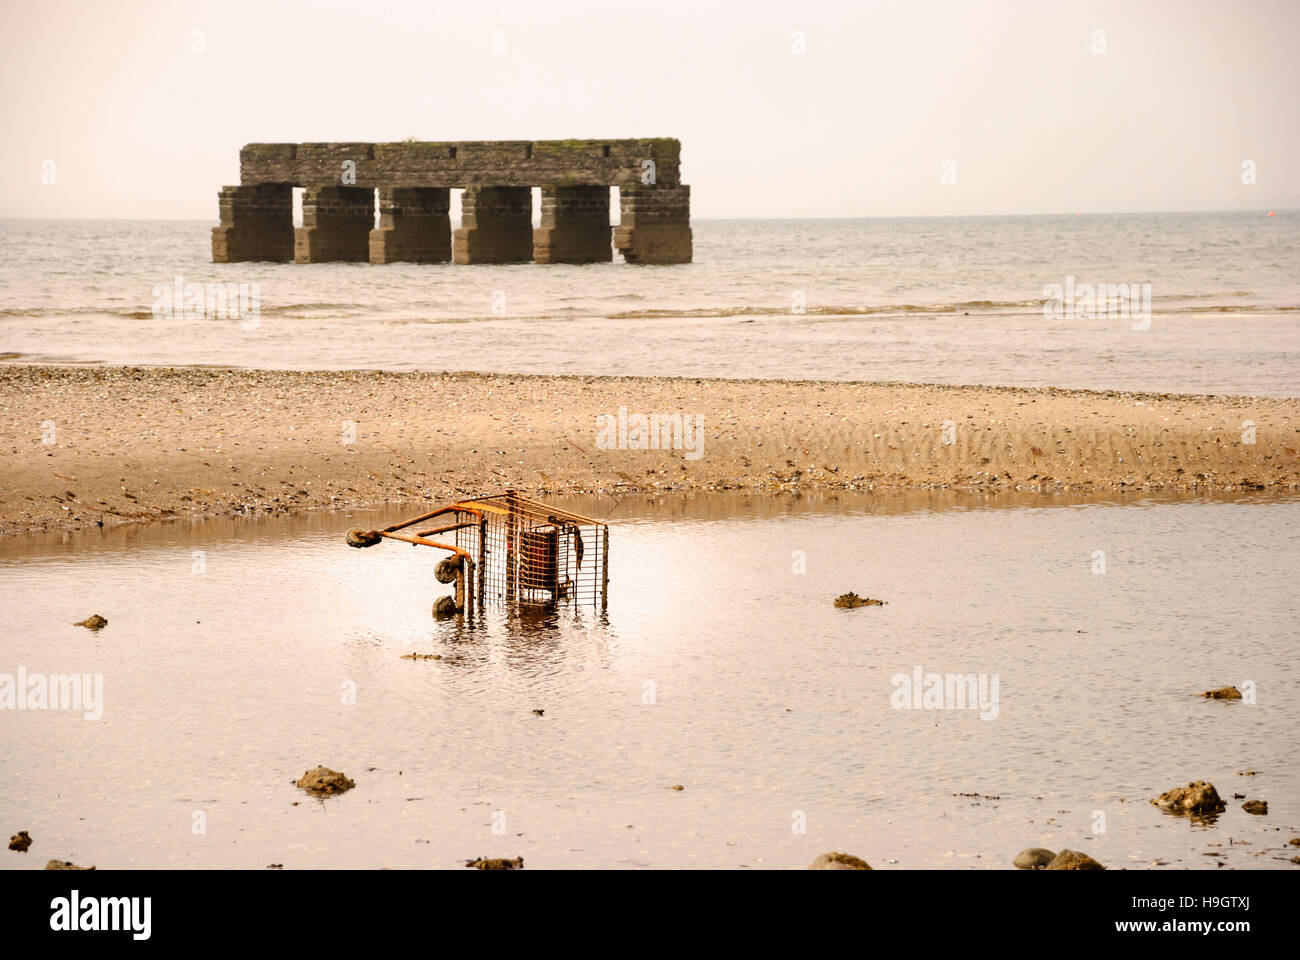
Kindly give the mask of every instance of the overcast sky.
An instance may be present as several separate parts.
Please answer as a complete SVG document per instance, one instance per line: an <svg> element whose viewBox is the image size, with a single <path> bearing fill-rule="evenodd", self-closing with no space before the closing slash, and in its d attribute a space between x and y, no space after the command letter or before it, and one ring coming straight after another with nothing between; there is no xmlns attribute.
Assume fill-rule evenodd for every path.
<svg viewBox="0 0 1300 960"><path fill-rule="evenodd" d="M0 217L217 218L217 188L238 181L238 149L253 141L678 137L695 217L816 217L1284 208L1300 207L1300 28L1300 0L1127 0L1087 3L1070 0L755 2L509 3L124 0L113 2L2 0ZM1254 162L1256 184L1242 184L1244 161ZM797 54L795 31L803 31L807 52ZM41 183L52 160L55 183Z"/></svg>

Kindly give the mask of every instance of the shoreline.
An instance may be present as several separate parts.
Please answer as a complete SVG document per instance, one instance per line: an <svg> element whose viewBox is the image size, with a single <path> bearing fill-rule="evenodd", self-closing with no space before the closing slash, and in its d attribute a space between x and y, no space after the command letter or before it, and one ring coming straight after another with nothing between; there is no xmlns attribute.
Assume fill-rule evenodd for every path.
<svg viewBox="0 0 1300 960"><path fill-rule="evenodd" d="M283 514L475 495L513 486L533 496L740 490L752 493L828 490L1231 491L1300 489L1300 399L1070 389L864 382L512 374L263 370L242 368L110 366L0 363L0 534L107 526L164 519ZM680 449L606 449L597 420L620 411L701 418L700 447L692 449L689 430Z"/></svg>

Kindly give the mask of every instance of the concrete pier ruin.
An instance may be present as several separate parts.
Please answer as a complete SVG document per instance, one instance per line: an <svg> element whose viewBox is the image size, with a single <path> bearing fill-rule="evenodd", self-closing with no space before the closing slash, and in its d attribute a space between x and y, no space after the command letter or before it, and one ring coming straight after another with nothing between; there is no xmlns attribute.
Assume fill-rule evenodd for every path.
<svg viewBox="0 0 1300 960"><path fill-rule="evenodd" d="M615 247L628 263L669 264L692 261L688 186L680 183L680 141L661 138L639 140L496 141L357 143L247 144L240 152L240 184L219 191L220 224L212 232L213 262L255 261L413 263L587 263L612 261ZM462 189L461 226L452 233L449 214L451 189ZM303 226L293 226L293 188L303 187ZM616 229L610 225L610 187L618 187L620 223ZM540 227L532 227L532 188L541 191Z"/></svg>

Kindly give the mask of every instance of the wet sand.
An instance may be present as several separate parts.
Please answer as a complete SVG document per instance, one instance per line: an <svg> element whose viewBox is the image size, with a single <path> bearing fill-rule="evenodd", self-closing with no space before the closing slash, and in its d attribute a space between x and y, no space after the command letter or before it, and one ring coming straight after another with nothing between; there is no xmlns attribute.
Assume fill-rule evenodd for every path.
<svg viewBox="0 0 1300 960"><path fill-rule="evenodd" d="M1300 488L1300 400L1070 390L863 383L601 377L11 365L0 369L0 533L82 527L182 517L264 514L477 494L511 486L536 495L596 493L611 497L664 490L744 490L758 492L826 489L1217 490ZM635 413L700 416L705 430L698 459L682 450L601 449L597 417L617 414L621 406Z"/></svg>

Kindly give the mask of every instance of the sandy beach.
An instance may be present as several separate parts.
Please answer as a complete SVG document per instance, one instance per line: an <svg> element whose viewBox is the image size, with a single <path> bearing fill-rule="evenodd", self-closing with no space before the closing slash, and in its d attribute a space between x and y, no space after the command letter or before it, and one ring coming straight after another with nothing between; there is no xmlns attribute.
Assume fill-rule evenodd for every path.
<svg viewBox="0 0 1300 960"><path fill-rule="evenodd" d="M12 365L0 367L0 533L83 527L175 518L286 512L476 494L512 486L534 494L714 490L1001 488L1026 490L1283 489L1300 487L1300 400L932 385L598 377ZM681 415L703 425L701 446L690 449L606 449L598 417L617 418L620 408L635 414Z"/></svg>

